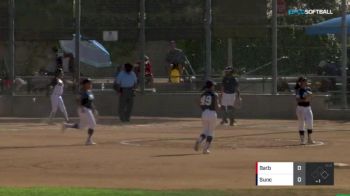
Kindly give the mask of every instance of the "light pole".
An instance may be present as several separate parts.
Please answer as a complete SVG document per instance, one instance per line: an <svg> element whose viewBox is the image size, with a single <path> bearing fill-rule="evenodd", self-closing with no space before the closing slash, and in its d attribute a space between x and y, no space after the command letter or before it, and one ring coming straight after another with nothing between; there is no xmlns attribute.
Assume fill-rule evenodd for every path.
<svg viewBox="0 0 350 196"><path fill-rule="evenodd" d="M75 27L75 63L74 61L75 67L75 74L77 90L78 92L80 88L80 49L81 31L81 0L74 0L74 7Z"/></svg>
<svg viewBox="0 0 350 196"><path fill-rule="evenodd" d="M277 95L277 85L278 69L277 50L278 49L277 42L277 0L272 0L272 93L273 95Z"/></svg>
<svg viewBox="0 0 350 196"><path fill-rule="evenodd" d="M145 45L146 41L145 34L145 20L146 16L145 5L145 0L140 0L140 5L139 22L140 32L139 36L140 48L140 87L141 93L144 93L145 89Z"/></svg>
<svg viewBox="0 0 350 196"><path fill-rule="evenodd" d="M345 110L346 109L348 104L347 101L347 23L346 19L347 15L347 7L346 0L342 0L342 17L341 32L341 36L342 44L341 42L342 54L342 106Z"/></svg>
<svg viewBox="0 0 350 196"><path fill-rule="evenodd" d="M12 81L11 90L12 95L14 95L15 91L14 85L15 77L16 77L15 74L15 0L10 0L8 1L9 5L9 9L8 7L9 15L9 40L8 44L9 54L9 61L10 69L8 75L9 73L9 79Z"/></svg>
<svg viewBox="0 0 350 196"><path fill-rule="evenodd" d="M212 21L212 1L210 0L206 0L205 22L205 37L206 55L206 59L205 74L205 78L206 80L210 79L211 75L212 67L212 55L211 51L212 43L211 45L212 39L212 33L211 29Z"/></svg>

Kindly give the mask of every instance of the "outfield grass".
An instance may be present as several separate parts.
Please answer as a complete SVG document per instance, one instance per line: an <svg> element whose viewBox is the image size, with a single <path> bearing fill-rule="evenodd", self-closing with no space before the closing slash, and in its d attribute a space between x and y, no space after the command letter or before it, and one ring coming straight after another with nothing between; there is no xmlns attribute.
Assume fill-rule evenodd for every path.
<svg viewBox="0 0 350 196"><path fill-rule="evenodd" d="M194 190L172 191L158 191L136 190L125 190L103 189L89 189L67 188L0 188L0 196L247 196L268 196L272 195L295 196L322 196L324 195L335 196L338 194L350 194L350 189L346 190L321 188L323 189L313 189L315 188L307 189L256 189L234 190L223 191L207 190Z"/></svg>
<svg viewBox="0 0 350 196"><path fill-rule="evenodd" d="M228 192L220 191L202 191L196 190L190 191L192 190L186 191L157 191L135 190L124 190L102 189L87 189L65 188L0 188L0 196L162 196L166 195L173 196L213 196L232 195Z"/></svg>

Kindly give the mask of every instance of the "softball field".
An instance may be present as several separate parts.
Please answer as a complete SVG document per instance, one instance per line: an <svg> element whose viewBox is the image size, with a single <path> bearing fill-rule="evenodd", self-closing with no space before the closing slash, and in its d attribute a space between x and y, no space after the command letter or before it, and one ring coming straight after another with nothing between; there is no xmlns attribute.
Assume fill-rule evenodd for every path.
<svg viewBox="0 0 350 196"><path fill-rule="evenodd" d="M271 189L255 187L255 162L260 161L321 162L350 163L350 132L349 128L350 122L338 121L315 121L314 145L299 145L296 121L284 120L238 120L238 126L232 127L218 125L210 155L204 155L193 150L193 144L201 130L201 119L188 118L184 119L172 118L148 118L138 117L129 124L121 124L116 118L106 117L99 120L95 136L96 146L85 146L86 131L80 130L71 130L61 131L61 125L57 119L55 125L48 125L39 119L20 119L2 118L0 130L0 170L1 174L0 183L1 187L14 187L18 188L37 187L102 188L163 191L198 190L204 191L209 190L225 191L226 195L335 195L339 193L350 193L350 167L335 167L335 186L319 187L275 187Z"/></svg>

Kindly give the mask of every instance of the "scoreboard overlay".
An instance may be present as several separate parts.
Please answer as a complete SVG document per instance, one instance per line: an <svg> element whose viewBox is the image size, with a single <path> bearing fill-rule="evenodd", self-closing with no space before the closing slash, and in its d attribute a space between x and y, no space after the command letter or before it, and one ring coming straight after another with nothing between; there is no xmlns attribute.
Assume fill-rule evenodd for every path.
<svg viewBox="0 0 350 196"><path fill-rule="evenodd" d="M256 162L256 186L288 186L311 185L334 185L334 162Z"/></svg>

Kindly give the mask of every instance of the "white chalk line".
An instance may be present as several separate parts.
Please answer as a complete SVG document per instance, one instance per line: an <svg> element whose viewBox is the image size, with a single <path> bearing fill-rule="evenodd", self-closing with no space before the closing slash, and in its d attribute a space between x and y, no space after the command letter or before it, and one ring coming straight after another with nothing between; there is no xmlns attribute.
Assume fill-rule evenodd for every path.
<svg viewBox="0 0 350 196"><path fill-rule="evenodd" d="M148 146L146 145L142 145L138 143L140 142L149 141L147 140L137 139L133 139L131 140L122 140L120 143L120 144L130 146L137 146L135 147ZM310 147L314 147L321 146L325 145L325 142L319 141L314 141L314 144L299 145L301 146ZM281 148L284 147L297 147L297 145L288 145L284 146L281 146ZM300 140L285 140L283 141L297 142ZM274 139L280 141L282 140L280 139Z"/></svg>
<svg viewBox="0 0 350 196"><path fill-rule="evenodd" d="M136 143L137 142L141 142L144 140L124 140L120 142L120 144L130 146L135 146L139 147L143 145Z"/></svg>
<svg viewBox="0 0 350 196"><path fill-rule="evenodd" d="M312 144L301 145L299 146L312 147L325 145L325 142L319 141L314 141L314 143ZM299 142L299 140L283 140L286 141L295 142ZM282 141L282 139L276 139L274 140ZM290 144L289 146L291 146Z"/></svg>

